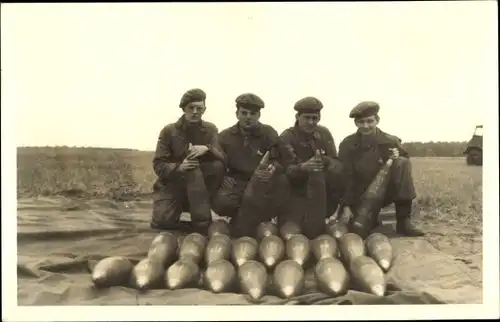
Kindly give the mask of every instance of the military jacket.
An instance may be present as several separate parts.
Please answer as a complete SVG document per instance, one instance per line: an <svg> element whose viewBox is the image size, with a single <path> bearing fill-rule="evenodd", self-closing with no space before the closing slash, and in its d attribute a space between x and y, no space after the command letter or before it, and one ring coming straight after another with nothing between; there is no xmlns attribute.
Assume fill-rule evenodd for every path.
<svg viewBox="0 0 500 322"><path fill-rule="evenodd" d="M244 133L240 128L238 123L224 130L219 135L219 140L221 148L227 159L227 173L229 176L243 180L249 180L265 153L268 151L270 152L270 161L281 168L281 147L278 134L276 130L270 126L265 124L261 124L249 133Z"/></svg>
<svg viewBox="0 0 500 322"><path fill-rule="evenodd" d="M339 157L343 165L344 174L346 182L345 191L343 202L347 205L353 205L369 185L380 169L383 164L387 161L390 155L389 148L398 148L401 157L409 157L408 153L402 146L399 138L377 129L375 136L364 136L357 132L346 137L339 145Z"/></svg>
<svg viewBox="0 0 500 322"><path fill-rule="evenodd" d="M306 173L300 169L300 164L307 161L314 156L316 150L319 149L323 159L327 164L329 159L338 158L335 142L331 133L325 126L318 125L313 133L303 133L296 125L283 131L280 137L287 152L285 159L285 165L287 174L292 181L305 177Z"/></svg>
<svg viewBox="0 0 500 322"><path fill-rule="evenodd" d="M217 127L212 123L203 120L199 126L188 126L182 116L177 122L166 125L161 131L159 135L153 160L153 167L156 174L162 181L166 181L174 170L175 171L187 155L189 144L196 145L205 145L209 147L209 151L199 159L201 162L216 159L226 163L226 159L219 144Z"/></svg>

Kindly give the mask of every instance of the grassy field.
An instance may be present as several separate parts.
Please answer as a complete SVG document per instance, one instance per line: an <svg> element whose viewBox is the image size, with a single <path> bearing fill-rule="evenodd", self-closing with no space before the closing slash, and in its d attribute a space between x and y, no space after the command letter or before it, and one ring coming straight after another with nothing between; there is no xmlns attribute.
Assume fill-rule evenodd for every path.
<svg viewBox="0 0 500 322"><path fill-rule="evenodd" d="M60 195L75 196L88 198L101 197L123 200L127 200L146 197L150 194L155 177L152 167L152 153L130 150L120 150L85 148L22 148L18 149L17 189L18 197ZM413 172L421 214L416 221L417 225L428 233L426 238L436 247L457 257L471 267L481 270L482 264L482 168L466 166L464 158L413 158Z"/></svg>

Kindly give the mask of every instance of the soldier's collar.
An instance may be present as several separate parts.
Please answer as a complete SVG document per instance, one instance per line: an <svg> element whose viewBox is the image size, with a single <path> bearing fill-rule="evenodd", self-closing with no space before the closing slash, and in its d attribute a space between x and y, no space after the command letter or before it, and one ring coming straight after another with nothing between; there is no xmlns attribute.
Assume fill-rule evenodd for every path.
<svg viewBox="0 0 500 322"><path fill-rule="evenodd" d="M262 126L261 122L260 124L259 122L258 125L250 131L246 132L254 136L261 136L262 134L262 130L261 132ZM231 127L230 132L234 134L239 134L243 135L244 133L239 124L240 123L237 123Z"/></svg>
<svg viewBox="0 0 500 322"><path fill-rule="evenodd" d="M321 139L321 136L318 130L317 131L317 126L315 129L312 133L307 133L301 130L298 125L298 122L296 121L294 126L295 132L299 135L303 137L308 138L314 137L316 139Z"/></svg>
<svg viewBox="0 0 500 322"><path fill-rule="evenodd" d="M175 123L177 127L183 131L186 131L189 125L185 120L184 115L178 119L176 123ZM205 132L206 132L206 124L202 119L198 126L196 127L198 127L200 131Z"/></svg>
<svg viewBox="0 0 500 322"><path fill-rule="evenodd" d="M377 127L375 134L373 136L373 140L378 144L384 144L391 143L393 142L389 139L388 135ZM360 144L362 141L362 134L358 131L356 131L357 142Z"/></svg>

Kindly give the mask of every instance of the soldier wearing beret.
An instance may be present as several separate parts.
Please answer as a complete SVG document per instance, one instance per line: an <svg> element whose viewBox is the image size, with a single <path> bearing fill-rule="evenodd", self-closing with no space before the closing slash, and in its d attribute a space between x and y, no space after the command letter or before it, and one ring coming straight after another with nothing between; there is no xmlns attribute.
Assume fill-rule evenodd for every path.
<svg viewBox="0 0 500 322"><path fill-rule="evenodd" d="M211 198L222 181L226 160L218 141L218 130L215 125L201 119L206 109L205 103L206 95L202 89L190 89L182 96L179 106L184 114L174 123L168 124L160 131L153 161L153 170L158 177L153 187L153 209L151 227L159 229L180 229L180 214L189 209L189 202L187 198L186 188L193 183L186 177L186 173L196 168L201 168L208 194ZM195 231L204 232L211 223L211 214L207 214L205 218L191 218L191 228Z"/></svg>
<svg viewBox="0 0 500 322"><path fill-rule="evenodd" d="M314 171L322 171L325 177L327 200L325 218L331 216L338 207L343 191L342 165L337 156L337 151L334 139L329 129L318 124L321 118L322 102L314 97L305 97L296 102L294 106L296 113L296 121L294 126L284 130L280 136L287 152L285 164L287 176L291 187L291 203L298 206L292 206L288 217L282 221L290 220L299 223L303 220L301 212L306 207L305 200L309 174ZM320 152L321 158L315 158L316 150Z"/></svg>
<svg viewBox="0 0 500 322"><path fill-rule="evenodd" d="M422 236L423 232L413 227L410 220L412 205L412 201L416 196L411 170L411 165L408 154L402 146L399 138L386 133L378 128L379 120L378 112L380 108L378 102L364 101L355 106L350 113L358 130L344 139L339 146L339 155L344 167L346 178L346 188L343 201L341 220L349 221L353 216L352 212L364 191L370 184L384 163L390 158L394 160L391 170L391 175L383 207L395 202L397 225L397 233L407 236ZM373 228L379 225L378 215L374 217Z"/></svg>
<svg viewBox="0 0 500 322"><path fill-rule="evenodd" d="M222 184L216 194L213 204L214 211L221 216L231 218L232 235L236 236L253 234L258 223L271 220L277 213L282 210L286 201L286 189L281 187L287 184L280 162L280 154L279 137L277 131L269 125L260 122L261 111L265 106L264 101L258 96L252 93L246 93L238 96L235 101L237 123L221 132L219 138L222 149L227 158L227 170ZM249 213L239 211L243 198L261 198L265 195L264 200L252 200L251 205L259 205L258 210L251 211L252 216L259 216L259 218L242 218ZM268 191L264 194L245 194L245 190L252 189L250 182L252 177L266 183ZM260 169L258 166L266 152L270 154L269 165L268 169Z"/></svg>

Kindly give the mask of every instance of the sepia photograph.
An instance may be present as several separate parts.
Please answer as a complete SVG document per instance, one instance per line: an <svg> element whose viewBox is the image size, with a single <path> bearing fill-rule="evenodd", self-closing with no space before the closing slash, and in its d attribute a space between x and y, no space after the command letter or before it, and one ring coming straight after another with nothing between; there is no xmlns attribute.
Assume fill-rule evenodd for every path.
<svg viewBox="0 0 500 322"><path fill-rule="evenodd" d="M411 1L333 2L91 3L1 3L2 222L2 321L171 321L467 319L500 318L498 168L498 10L496 1Z"/></svg>

